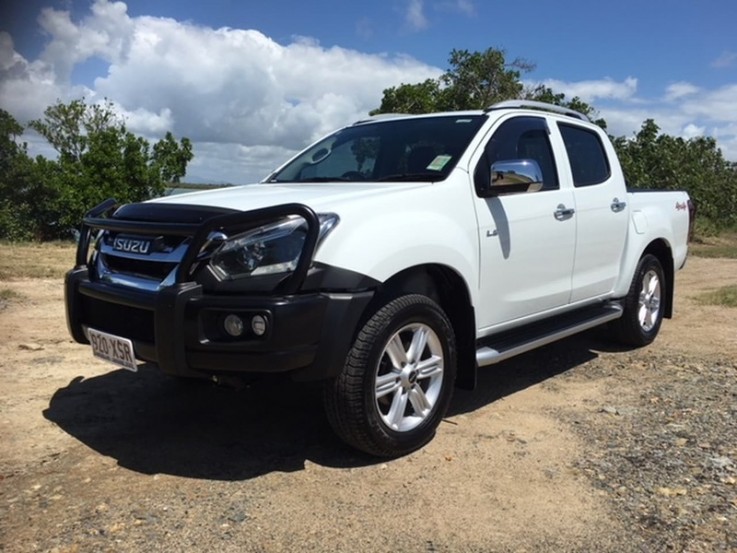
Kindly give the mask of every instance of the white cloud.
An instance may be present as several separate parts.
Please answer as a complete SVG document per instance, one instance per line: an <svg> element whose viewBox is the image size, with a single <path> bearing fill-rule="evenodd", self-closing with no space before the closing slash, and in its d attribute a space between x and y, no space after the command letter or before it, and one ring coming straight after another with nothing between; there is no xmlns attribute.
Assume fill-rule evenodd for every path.
<svg viewBox="0 0 737 553"><path fill-rule="evenodd" d="M0 30L0 70L4 76L5 72L22 71L25 64L24 58L15 52L13 40L10 34Z"/></svg>
<svg viewBox="0 0 737 553"><path fill-rule="evenodd" d="M731 123L733 124L724 125L717 127L711 130L710 135L717 139L717 142L723 153L726 158L733 161L737 161L737 123Z"/></svg>
<svg viewBox="0 0 737 553"><path fill-rule="evenodd" d="M725 157L730 160L737 161L737 84L723 86L715 90L709 91L703 91L695 97L690 97L678 105L678 113L704 127L704 134L715 137Z"/></svg>
<svg viewBox="0 0 737 553"><path fill-rule="evenodd" d="M704 136L707 127L702 126L698 126L692 123L688 123L681 131L680 134L683 138L688 139Z"/></svg>
<svg viewBox="0 0 737 553"><path fill-rule="evenodd" d="M22 123L41 117L45 108L60 99L83 96L87 90L83 87L59 86L56 75L51 66L41 60L30 62L15 51L12 38L8 33L0 32L0 97L2 108L9 112Z"/></svg>
<svg viewBox="0 0 737 553"><path fill-rule="evenodd" d="M652 113L645 109L622 108L618 106L603 106L598 108L600 116L606 120L608 133L615 136L630 136L639 131L644 121L649 118L653 118ZM655 118L659 125L659 120Z"/></svg>
<svg viewBox="0 0 737 553"><path fill-rule="evenodd" d="M139 133L149 136L163 136L165 133L173 128L173 119L171 110L168 107L160 109L159 113L154 113L148 110L142 108L138 108L131 111L124 108L119 105L113 104L116 110L122 117L126 123L126 127Z"/></svg>
<svg viewBox="0 0 737 553"><path fill-rule="evenodd" d="M91 13L78 23L73 22L69 12L47 8L43 9L39 18L39 23L44 31L51 39L41 55L41 59L52 68L59 82L69 82L74 65L87 59L96 56L108 62L118 62L125 56L133 29L134 22L127 14L127 6L122 2L109 2L105 0L96 0L91 7Z"/></svg>
<svg viewBox="0 0 737 553"><path fill-rule="evenodd" d="M204 27L167 18L130 17L124 3L95 0L87 16L75 22L67 12L46 9L39 20L49 39L39 59L29 60L15 52L11 35L0 31L0 105L22 122L41 116L46 106L84 96L91 101L111 100L131 131L157 141L169 129L178 137L187 136L194 142L195 155L188 173L201 181L242 183L261 179L307 143L335 128L363 117L380 103L383 89L403 83L416 83L440 75L442 71L411 58L393 55L372 55L338 47L325 48L309 37L296 37L284 45L255 30ZM638 79L630 76L620 82L609 78L573 82L551 79L542 84L593 104L607 121L611 134L630 136L639 130L644 120L652 117L665 132L687 138L700 135L715 136L727 159L737 160L737 83L710 90L688 82L671 83L656 99L638 97ZM87 87L69 82L75 69L90 59L102 60L109 68ZM414 10L415 24L427 25L423 1L413 0L402 5ZM444 6L460 10L474 7L468 0L448 0ZM36 137L31 137L29 145L35 153L44 152Z"/></svg>
<svg viewBox="0 0 737 553"><path fill-rule="evenodd" d="M552 79L545 80L542 84L557 92L563 92L570 98L577 97L586 102L592 102L598 99L610 99L625 100L634 96L637 90L637 86L638 82L636 78L628 77L623 82L618 82L608 78L596 80L589 80L573 82L568 82Z"/></svg>
<svg viewBox="0 0 737 553"><path fill-rule="evenodd" d="M370 39L374 34L374 30L372 22L368 17L363 17L357 21L355 25L356 34L360 37L364 39Z"/></svg>
<svg viewBox="0 0 737 553"><path fill-rule="evenodd" d="M58 99L65 101L84 96L91 101L111 100L126 120L129 130L156 140L170 129L177 137L188 136L195 144L195 156L190 171L213 171L213 178L204 173L202 178L241 183L263 177L289 153L333 129L363 117L379 104L384 88L438 76L441 70L408 57L366 54L338 47L326 48L313 39L298 37L288 44L280 44L256 30L223 28L214 29L168 18L130 17L124 3L96 0L87 16L75 22L68 12L44 9L39 22L50 38L38 60L27 61L14 50L11 36L0 32L0 95L2 106L23 122L42 116L43 110ZM107 73L99 76L89 88L70 83L74 68L93 57L109 64ZM231 161L215 154L220 146ZM227 179L216 176L232 166ZM236 182L231 175L241 175Z"/></svg>
<svg viewBox="0 0 737 553"><path fill-rule="evenodd" d="M460 14L467 17L474 17L477 13L476 4L475 0L436 0L432 3L432 7L435 12L446 13Z"/></svg>
<svg viewBox="0 0 737 553"><path fill-rule="evenodd" d="M279 165L298 152L276 146L245 146L237 144L229 144L201 142L194 145L194 157L188 166L186 181L213 184L236 184L260 181L267 176Z"/></svg>
<svg viewBox="0 0 737 553"><path fill-rule="evenodd" d="M723 51L719 57L712 61L711 66L715 68L729 68L737 65L737 52L731 51Z"/></svg>
<svg viewBox="0 0 737 553"><path fill-rule="evenodd" d="M675 98L670 102L657 101L639 102L634 106L629 103L625 105L613 103L600 107L600 114L607 121L609 132L616 136L630 136L637 132L645 119L653 119L664 133L689 139L699 136L712 136L716 139L726 159L737 162L737 84L720 87L715 90L707 90L699 89L692 94L686 94ZM671 88L666 89L666 96Z"/></svg>
<svg viewBox="0 0 737 553"><path fill-rule="evenodd" d="M156 114L165 107L171 110L174 131L198 141L239 143L246 145L283 145L296 148L336 127L363 116L379 103L383 89L403 81L413 82L437 75L440 71L410 59L369 55L336 47L325 49L313 40L298 39L287 46L280 45L257 31L203 28L166 19L142 18L137 22L127 57L123 62L112 64L108 75L95 81L96 94L113 98L123 106L133 106Z"/></svg>
<svg viewBox="0 0 737 553"><path fill-rule="evenodd" d="M600 114L607 121L609 133L615 136L631 136L639 131L645 119L653 119L663 133L684 138L692 138L696 130L701 129L706 132L706 125L676 108L657 103L653 103L635 107L609 106L601 108Z"/></svg>
<svg viewBox="0 0 737 553"><path fill-rule="evenodd" d="M699 87L687 82L678 82L670 85L666 88L665 101L672 101L696 94L700 91Z"/></svg>
<svg viewBox="0 0 737 553"><path fill-rule="evenodd" d="M621 83L608 79L567 82L551 79L541 82L556 92L564 92L569 99L576 95L595 106L600 116L606 120L609 134L616 136L632 136L638 132L646 119L653 119L663 133L688 139L700 136L710 136L715 137L726 159L737 162L737 83L710 90L685 82L670 83L659 98L644 98L637 95L637 78L630 77ZM541 83L527 82L529 88Z"/></svg>
<svg viewBox="0 0 737 553"><path fill-rule="evenodd" d="M453 9L454 9L468 16L472 16L476 14L476 9L474 3L470 0L455 0L451 5Z"/></svg>
<svg viewBox="0 0 737 553"><path fill-rule="evenodd" d="M737 123L737 84L723 86L715 90L709 91L704 91L695 97L689 97L680 104L680 108L686 114L692 117L699 117L709 121L725 121Z"/></svg>
<svg viewBox="0 0 737 553"><path fill-rule="evenodd" d="M423 0L409 0L405 16L406 23L407 23L411 30L421 30L427 28L429 23L424 13L424 7Z"/></svg>

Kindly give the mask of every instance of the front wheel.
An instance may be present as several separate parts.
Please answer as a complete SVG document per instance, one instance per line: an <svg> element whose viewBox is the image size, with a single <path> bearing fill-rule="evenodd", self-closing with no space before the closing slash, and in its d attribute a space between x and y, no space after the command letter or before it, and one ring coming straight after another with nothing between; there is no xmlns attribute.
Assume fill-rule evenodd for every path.
<svg viewBox="0 0 737 553"><path fill-rule="evenodd" d="M638 265L628 293L624 300L624 312L621 318L613 322L612 327L617 339L626 344L636 346L643 346L651 343L658 334L663 318L666 294L666 283L662 267L658 259L650 253L642 257Z"/></svg>
<svg viewBox="0 0 737 553"><path fill-rule="evenodd" d="M324 396L326 412L331 425L340 437L349 444L365 452L382 457L396 457L418 449L431 440L449 405L456 372L456 349L454 333L449 320L441 308L429 298L421 295L408 295L392 300L377 311L362 328L349 353L342 374L326 384Z"/></svg>

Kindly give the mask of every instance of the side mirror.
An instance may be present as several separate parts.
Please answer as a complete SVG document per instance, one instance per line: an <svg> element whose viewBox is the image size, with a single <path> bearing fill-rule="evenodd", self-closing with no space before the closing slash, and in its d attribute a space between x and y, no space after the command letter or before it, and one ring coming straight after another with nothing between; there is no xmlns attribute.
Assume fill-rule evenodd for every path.
<svg viewBox="0 0 737 553"><path fill-rule="evenodd" d="M539 192L543 187L543 181L542 172L537 161L530 159L515 159L513 160L504 160L493 163L490 169L490 180L489 185L484 196L495 196L513 193Z"/></svg>

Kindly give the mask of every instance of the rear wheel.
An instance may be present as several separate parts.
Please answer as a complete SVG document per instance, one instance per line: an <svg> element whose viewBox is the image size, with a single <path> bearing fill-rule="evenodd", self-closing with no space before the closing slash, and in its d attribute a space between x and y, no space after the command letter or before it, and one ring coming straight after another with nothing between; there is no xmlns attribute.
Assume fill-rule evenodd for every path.
<svg viewBox="0 0 737 553"><path fill-rule="evenodd" d="M613 322L612 327L618 340L628 345L641 346L649 344L654 340L658 333L662 322L666 295L664 272L658 259L650 254L643 256L638 265L628 294L624 300L624 313L621 318Z"/></svg>
<svg viewBox="0 0 737 553"><path fill-rule="evenodd" d="M384 457L400 456L419 448L431 440L450 402L456 370L456 350L454 333L447 316L435 302L422 295L407 295L393 300L377 311L362 328L349 353L343 372L325 387L325 406L329 421L339 436L350 445L371 454Z"/></svg>

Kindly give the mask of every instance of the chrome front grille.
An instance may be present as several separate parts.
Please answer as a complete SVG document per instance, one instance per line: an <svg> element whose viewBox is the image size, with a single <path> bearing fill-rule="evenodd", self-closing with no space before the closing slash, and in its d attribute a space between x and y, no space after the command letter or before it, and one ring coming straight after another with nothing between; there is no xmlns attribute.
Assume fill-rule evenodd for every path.
<svg viewBox="0 0 737 553"><path fill-rule="evenodd" d="M279 293L290 294L298 290L306 277L316 249L320 230L320 221L312 209L303 204L291 203L244 211L220 207L153 202L118 205L114 199L108 199L87 212L82 222L76 257L76 266L88 266L90 280L153 292L175 284L188 282L195 278L214 252L228 237L280 219L296 216L303 218L308 226L302 253L293 272L279 283Z"/></svg>
<svg viewBox="0 0 737 553"><path fill-rule="evenodd" d="M115 248L116 240L123 234L107 231L98 239L95 265L98 277L101 281L146 290L155 291L174 282L174 274L186 251L190 240L188 237L174 236L140 237L151 242L151 246L146 253L123 251ZM125 234L127 240L136 240L135 235Z"/></svg>
<svg viewBox="0 0 737 553"><path fill-rule="evenodd" d="M116 255L110 255L102 254L102 263L111 271L121 273L126 273L145 278L150 278L162 280L176 267L176 263L172 262L167 262L144 260Z"/></svg>

